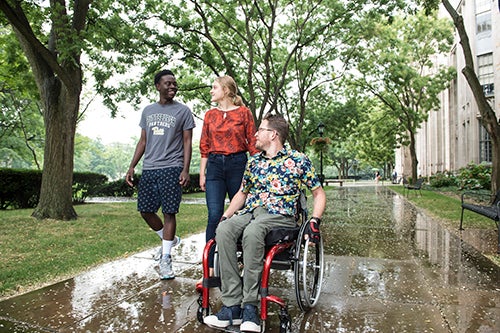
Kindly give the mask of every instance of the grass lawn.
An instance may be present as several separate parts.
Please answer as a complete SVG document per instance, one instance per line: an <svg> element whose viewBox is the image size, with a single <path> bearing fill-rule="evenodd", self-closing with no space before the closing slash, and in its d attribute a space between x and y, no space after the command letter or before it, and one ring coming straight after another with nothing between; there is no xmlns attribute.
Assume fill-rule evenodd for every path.
<svg viewBox="0 0 500 333"><path fill-rule="evenodd" d="M151 248L160 244L158 237L142 219L137 211L135 202L126 203L94 203L74 206L79 218L73 221L44 220L39 221L31 217L32 209L0 211L0 298L27 291L37 287L65 279L96 265ZM182 204L178 215L177 234L182 237L205 230L207 217L206 204ZM194 195L184 195L185 198L204 197L204 193Z"/></svg>

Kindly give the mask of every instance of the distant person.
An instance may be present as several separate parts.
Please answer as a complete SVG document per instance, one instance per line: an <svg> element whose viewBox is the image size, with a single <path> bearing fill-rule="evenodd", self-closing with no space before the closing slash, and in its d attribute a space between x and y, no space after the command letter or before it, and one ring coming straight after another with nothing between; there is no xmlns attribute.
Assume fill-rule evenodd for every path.
<svg viewBox="0 0 500 333"><path fill-rule="evenodd" d="M218 313L204 318L204 323L215 328L225 328L230 325L240 325L241 332L261 332L260 318L257 312L259 301L259 286L264 263L265 237L273 227L294 227L297 204L301 189L306 187L311 190L313 198L312 216L307 223L307 235L311 243L317 244L320 240L319 227L326 203L326 196L319 179L311 162L307 156L297 151L286 148L284 144L289 134L288 122L280 115L266 115L256 133L256 146L261 152L250 157L244 174L241 188L234 197L224 214L216 232L220 269L222 308ZM241 278L237 254L237 240L242 238L244 274Z"/></svg>
<svg viewBox="0 0 500 333"><path fill-rule="evenodd" d="M226 194L230 201L239 190L247 161L247 152L251 155L255 154L259 151L255 147L255 134L256 130L252 113L243 103L242 99L238 94L237 84L231 76L222 76L215 79L210 92L212 102L217 103L217 106L207 111L205 115L200 142L201 161L200 166L200 188L205 191L208 214L208 221L206 229L206 242L215 237L215 231L222 216L224 209ZM209 255L209 265L212 276L214 250Z"/></svg>
<svg viewBox="0 0 500 333"><path fill-rule="evenodd" d="M395 185L397 183L397 179L398 175L396 170L395 169L392 175L392 180Z"/></svg>
<svg viewBox="0 0 500 333"><path fill-rule="evenodd" d="M173 100L178 90L176 78L170 70L162 70L155 75L154 84L159 93L159 101L144 108L140 120L141 134L126 176L126 183L133 187L134 168L144 155L142 171L138 189L138 210L143 218L148 224L162 239L161 256L159 266L161 279L174 279L175 275L172 266L171 247L180 241L175 235L176 229L176 215L179 209L182 192L181 186L187 186L190 180L189 169L192 153L192 129L196 126L190 109L185 105ZM161 206L164 222L156 213Z"/></svg>
<svg viewBox="0 0 500 333"><path fill-rule="evenodd" d="M375 174L374 178L375 178L376 183L380 183L379 182L381 178L379 171L376 171Z"/></svg>

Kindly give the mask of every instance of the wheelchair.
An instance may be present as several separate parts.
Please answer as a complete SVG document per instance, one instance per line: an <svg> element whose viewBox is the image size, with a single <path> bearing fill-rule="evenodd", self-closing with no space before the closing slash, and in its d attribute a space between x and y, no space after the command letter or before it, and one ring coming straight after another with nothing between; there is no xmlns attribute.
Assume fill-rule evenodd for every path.
<svg viewBox="0 0 500 333"><path fill-rule="evenodd" d="M261 332L265 332L265 324L268 317L269 302L279 305L280 333L288 333L292 331L292 321L288 309L286 301L279 296L270 294L269 285L271 277L271 269L280 270L292 270L294 277L294 287L297 303L301 311L306 312L316 306L320 296L323 277L324 264L323 251L323 242L321 236L317 245L304 239L308 219L305 193L301 192L296 219L296 228L273 228L266 237L266 248L260 285L260 308ZM197 317L198 321L203 324L204 317L211 314L210 302L209 297L211 288L220 288L221 284L219 273L219 263L216 242L214 238L206 243L203 253L203 278L202 283L195 286L199 294ZM215 247L214 264L214 276L210 277L208 260L209 254L213 247ZM241 246L238 246L238 259L242 265L242 257ZM244 274L244 266L241 273Z"/></svg>

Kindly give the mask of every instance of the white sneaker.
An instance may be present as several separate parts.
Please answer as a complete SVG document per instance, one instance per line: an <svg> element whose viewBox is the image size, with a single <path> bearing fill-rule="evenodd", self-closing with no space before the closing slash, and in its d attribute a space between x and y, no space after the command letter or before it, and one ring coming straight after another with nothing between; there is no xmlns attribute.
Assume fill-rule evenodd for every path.
<svg viewBox="0 0 500 333"><path fill-rule="evenodd" d="M153 256L155 261L159 261L162 257L162 246L160 246L156 254ZM181 243L181 239L178 235L174 236L172 247L176 247L177 246Z"/></svg>
<svg viewBox="0 0 500 333"><path fill-rule="evenodd" d="M172 268L172 260L170 255L169 255L164 258L161 259L159 265L160 275L160 279L163 280L167 280L174 279L175 275Z"/></svg>

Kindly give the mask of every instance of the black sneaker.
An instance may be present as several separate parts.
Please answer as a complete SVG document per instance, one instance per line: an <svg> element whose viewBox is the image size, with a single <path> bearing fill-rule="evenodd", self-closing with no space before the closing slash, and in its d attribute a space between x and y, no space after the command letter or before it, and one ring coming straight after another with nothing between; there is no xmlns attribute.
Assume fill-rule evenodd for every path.
<svg viewBox="0 0 500 333"><path fill-rule="evenodd" d="M245 332L261 332L261 327L260 318L257 311L257 307L253 305L249 304L246 304L243 309L243 317L242 322L240 327L240 331Z"/></svg>
<svg viewBox="0 0 500 333"><path fill-rule="evenodd" d="M241 325L242 320L241 319L241 309L239 305L229 307L223 306L217 314L208 316L204 318L204 322L206 325L218 328L225 328L232 325Z"/></svg>

